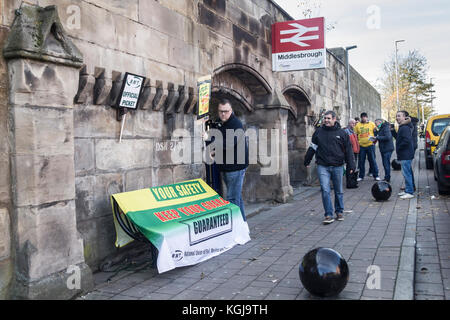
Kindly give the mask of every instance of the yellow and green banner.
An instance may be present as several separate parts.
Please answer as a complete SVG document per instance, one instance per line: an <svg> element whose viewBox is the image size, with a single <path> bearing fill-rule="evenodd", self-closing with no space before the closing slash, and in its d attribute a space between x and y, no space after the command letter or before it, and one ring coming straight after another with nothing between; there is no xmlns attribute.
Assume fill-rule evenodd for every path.
<svg viewBox="0 0 450 320"><path fill-rule="evenodd" d="M115 194L111 196L113 211L120 210L128 219L158 250L157 266L160 273L182 266L192 265L218 255L232 248L237 244L244 244L250 240L248 224L242 218L239 207L223 199L201 179L196 179L174 184ZM116 246L121 247L134 240L127 235L118 223L114 214L114 220L116 231Z"/></svg>

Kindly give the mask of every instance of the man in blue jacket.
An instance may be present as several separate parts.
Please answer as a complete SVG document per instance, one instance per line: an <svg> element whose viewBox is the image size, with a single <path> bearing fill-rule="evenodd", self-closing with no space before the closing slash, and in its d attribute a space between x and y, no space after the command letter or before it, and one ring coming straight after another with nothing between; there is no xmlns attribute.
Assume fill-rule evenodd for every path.
<svg viewBox="0 0 450 320"><path fill-rule="evenodd" d="M352 147L350 143L349 137L336 120L336 114L332 110L325 112L323 120L325 123L314 132L310 146L307 151L304 161L304 164L307 168L315 154L317 164L317 168L322 194L322 200L325 212L325 217L324 224L328 224L334 222L333 213L333 207L331 199L330 178L332 182L335 196L335 211L338 221L342 221L344 208L343 197L343 188L342 183L344 162L346 164L350 174L355 170L355 165Z"/></svg>
<svg viewBox="0 0 450 320"><path fill-rule="evenodd" d="M413 138L411 132L410 125L411 119L407 117L405 111L398 111L396 115L396 120L399 125L399 128L396 137L396 147L397 159L401 164L401 168L405 181L405 191L399 193L400 199L410 199L414 197L414 187L412 167L412 161L414 157L414 145Z"/></svg>
<svg viewBox="0 0 450 320"><path fill-rule="evenodd" d="M377 130L374 132L377 140L379 143L379 148L381 155L385 174L384 181L390 182L390 171L391 173L390 161L392 153L394 150L394 146L390 129L390 123L386 122L381 119L375 119L375 125L377 126Z"/></svg>

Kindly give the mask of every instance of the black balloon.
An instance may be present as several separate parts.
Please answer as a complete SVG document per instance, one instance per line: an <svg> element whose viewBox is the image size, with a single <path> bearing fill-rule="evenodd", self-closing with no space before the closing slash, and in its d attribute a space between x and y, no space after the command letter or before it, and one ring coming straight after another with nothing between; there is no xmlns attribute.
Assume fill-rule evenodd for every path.
<svg viewBox="0 0 450 320"><path fill-rule="evenodd" d="M401 163L395 159L393 159L391 163L393 170L401 170Z"/></svg>
<svg viewBox="0 0 450 320"><path fill-rule="evenodd" d="M372 187L371 191L374 198L378 201L385 201L389 199L392 193L392 188L390 184L388 182L384 181L376 181Z"/></svg>
<svg viewBox="0 0 450 320"><path fill-rule="evenodd" d="M316 248L305 254L299 267L299 274L301 282L307 291L314 295L322 297L329 297L338 295L345 287L349 278L349 270L346 260L336 251L329 248Z"/></svg>

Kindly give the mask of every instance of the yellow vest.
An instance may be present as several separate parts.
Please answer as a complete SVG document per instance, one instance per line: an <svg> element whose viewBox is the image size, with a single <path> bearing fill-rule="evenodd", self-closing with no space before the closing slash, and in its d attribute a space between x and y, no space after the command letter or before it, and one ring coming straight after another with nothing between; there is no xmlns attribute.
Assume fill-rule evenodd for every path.
<svg viewBox="0 0 450 320"><path fill-rule="evenodd" d="M367 147L373 145L373 142L369 140L369 136L374 136L374 128L376 128L376 125L372 122L363 123L359 122L355 127L354 132L356 133L358 137L358 141L361 147Z"/></svg>

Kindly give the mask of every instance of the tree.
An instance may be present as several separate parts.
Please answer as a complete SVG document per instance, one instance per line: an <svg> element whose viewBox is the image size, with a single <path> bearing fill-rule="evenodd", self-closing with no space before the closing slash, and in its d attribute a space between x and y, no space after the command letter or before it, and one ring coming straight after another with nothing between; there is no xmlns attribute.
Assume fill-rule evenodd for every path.
<svg viewBox="0 0 450 320"><path fill-rule="evenodd" d="M304 18L307 19L320 16L320 11L322 4L322 0L301 0L298 5ZM336 28L337 21L332 21L331 23L327 23L325 27L326 31L330 31Z"/></svg>
<svg viewBox="0 0 450 320"><path fill-rule="evenodd" d="M419 118L423 123L422 114L422 108L426 120L433 112L432 107L429 105L435 97L431 98L431 94L434 84L427 82L428 74L428 67L426 58L417 50L409 51L407 56L398 58L398 81L399 109L408 111L411 116ZM380 88L382 101L382 116L392 123L395 119L395 114L397 111L397 95L395 61L395 54L383 65L384 76L381 80L381 84Z"/></svg>

